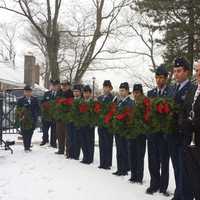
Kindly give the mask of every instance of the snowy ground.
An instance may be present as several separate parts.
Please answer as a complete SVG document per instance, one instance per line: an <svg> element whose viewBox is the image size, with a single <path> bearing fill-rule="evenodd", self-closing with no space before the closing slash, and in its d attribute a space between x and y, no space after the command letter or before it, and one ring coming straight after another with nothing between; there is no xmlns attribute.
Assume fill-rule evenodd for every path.
<svg viewBox="0 0 200 200"><path fill-rule="evenodd" d="M54 155L55 150L47 146L45 147L40 147L39 143L41 139L41 133L35 132L33 140L33 151L30 153L24 153L21 142L17 140L17 144L13 146L14 154L12 155L7 151L0 151L0 200L62 200L66 199L71 200L166 200L171 198L169 197L165 197L158 193L154 194L153 196L145 194L145 191L149 184L149 175L148 171L147 158L145 164L145 172L144 183L143 185L137 184L131 184L128 182L129 176L123 177L117 177L111 174L116 169L115 148L113 158L114 159L113 164L114 165L112 170L102 170L98 169L98 162L99 158L98 147L95 148L95 160L94 164L88 166L80 163L79 161L65 159L63 155ZM171 169L169 191L173 193L174 183L172 171Z"/></svg>

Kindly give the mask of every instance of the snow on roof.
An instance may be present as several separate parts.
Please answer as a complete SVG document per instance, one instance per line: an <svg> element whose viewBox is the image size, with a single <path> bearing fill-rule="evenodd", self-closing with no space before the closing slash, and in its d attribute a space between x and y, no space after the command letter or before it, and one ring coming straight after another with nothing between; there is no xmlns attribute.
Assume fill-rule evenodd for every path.
<svg viewBox="0 0 200 200"><path fill-rule="evenodd" d="M23 86L24 84L24 72L23 68L20 69L19 67L15 67L15 70L14 68L10 63L6 62L0 62L0 81L1 83L13 85L18 86Z"/></svg>

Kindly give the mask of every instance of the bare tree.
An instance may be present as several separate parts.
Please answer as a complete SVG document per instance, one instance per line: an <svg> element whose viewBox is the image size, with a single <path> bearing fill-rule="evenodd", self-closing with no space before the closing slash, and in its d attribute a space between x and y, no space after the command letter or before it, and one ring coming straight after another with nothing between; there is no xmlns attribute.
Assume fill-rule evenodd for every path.
<svg viewBox="0 0 200 200"><path fill-rule="evenodd" d="M122 29L122 35L123 35L127 38L137 40L137 42L142 44L143 48L139 49L136 45L134 49L120 49L121 52L127 54L131 54L145 57L149 59L151 63L151 69L154 71L157 65L156 58L157 55L158 57L158 52L160 53L161 49L158 42L158 37L162 36L158 35L158 31L152 25L153 22L146 16L142 14L134 12L131 8L131 12L129 12L129 16L127 13L126 20L126 21L123 27L123 28L127 27L125 28L127 29Z"/></svg>
<svg viewBox="0 0 200 200"><path fill-rule="evenodd" d="M41 36L45 39L48 58L48 64L50 72L52 78L55 79L59 78L58 54L59 48L60 39L59 32L58 19L62 0L53 0L55 1L48 0L41 2L34 0L0 0L0 8L17 14L26 18L31 25L36 29Z"/></svg>
<svg viewBox="0 0 200 200"><path fill-rule="evenodd" d="M69 78L75 82L80 82L85 72L91 68L91 65L98 61L98 57L99 55L109 51L105 49L106 44L109 39L109 37L113 35L117 27L117 19L120 13L123 8L129 5L130 1L126 0L119 1L115 0L110 0L110 7L109 11L105 5L105 0L92 0L95 11L94 15L91 14L85 15L82 21L79 20L74 17L74 23L77 24L76 29L72 31L69 29L62 32L68 37L68 38L71 43L67 46L72 48L68 49L68 56L64 56L64 64L63 71L69 73Z"/></svg>
<svg viewBox="0 0 200 200"><path fill-rule="evenodd" d="M16 38L16 29L17 25L15 24L8 24L2 23L4 24L0 24L0 30L1 34L0 39L0 47L1 45L0 51L0 55L2 59L2 60L6 61L10 61L8 62L12 63L13 67L15 67L16 50L15 46Z"/></svg>

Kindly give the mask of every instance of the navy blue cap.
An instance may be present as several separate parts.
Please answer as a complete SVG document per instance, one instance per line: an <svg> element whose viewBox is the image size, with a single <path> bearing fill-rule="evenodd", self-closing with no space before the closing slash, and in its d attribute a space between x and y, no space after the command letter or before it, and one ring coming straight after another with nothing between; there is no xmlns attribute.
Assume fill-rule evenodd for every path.
<svg viewBox="0 0 200 200"><path fill-rule="evenodd" d="M164 65L160 65L160 66L156 68L155 73L155 74L159 76L160 75L164 75L166 78L168 76L168 72L165 66Z"/></svg>
<svg viewBox="0 0 200 200"><path fill-rule="evenodd" d="M30 85L26 85L24 88L25 91L32 91L32 89Z"/></svg>
<svg viewBox="0 0 200 200"><path fill-rule="evenodd" d="M92 91L89 85L85 85L83 89L84 92L92 92Z"/></svg>
<svg viewBox="0 0 200 200"><path fill-rule="evenodd" d="M61 85L66 85L70 86L72 84L67 80L65 80L61 82Z"/></svg>
<svg viewBox="0 0 200 200"><path fill-rule="evenodd" d="M82 91L83 86L81 84L77 84L73 86L73 90L77 90Z"/></svg>
<svg viewBox="0 0 200 200"><path fill-rule="evenodd" d="M103 85L103 86L107 86L112 87L111 81L109 80L104 80Z"/></svg>
<svg viewBox="0 0 200 200"><path fill-rule="evenodd" d="M119 87L120 89L124 89L129 90L129 86L128 82L125 82L121 83Z"/></svg>
<svg viewBox="0 0 200 200"><path fill-rule="evenodd" d="M133 91L141 91L139 92L143 93L143 89L142 84L134 84L133 87Z"/></svg>
<svg viewBox="0 0 200 200"><path fill-rule="evenodd" d="M182 57L178 57L180 58L176 58L175 61L174 68L181 67L182 67L186 70L190 70L190 65L186 59Z"/></svg>
<svg viewBox="0 0 200 200"><path fill-rule="evenodd" d="M57 85L60 84L60 80L52 80L49 82L53 85Z"/></svg>

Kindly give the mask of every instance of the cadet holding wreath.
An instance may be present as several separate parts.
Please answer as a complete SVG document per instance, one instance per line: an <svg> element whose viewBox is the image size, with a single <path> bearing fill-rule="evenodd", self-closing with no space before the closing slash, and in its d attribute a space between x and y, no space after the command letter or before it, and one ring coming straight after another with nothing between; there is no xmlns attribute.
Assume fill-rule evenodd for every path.
<svg viewBox="0 0 200 200"><path fill-rule="evenodd" d="M37 98L32 96L32 89L30 86L26 85L24 88L24 96L18 100L17 105L16 117L16 121L18 122L23 137L23 141L24 147L25 152L29 152L31 151L30 146L31 148L31 141L34 130L35 129L38 116L39 116L40 110L39 104Z"/></svg>

